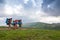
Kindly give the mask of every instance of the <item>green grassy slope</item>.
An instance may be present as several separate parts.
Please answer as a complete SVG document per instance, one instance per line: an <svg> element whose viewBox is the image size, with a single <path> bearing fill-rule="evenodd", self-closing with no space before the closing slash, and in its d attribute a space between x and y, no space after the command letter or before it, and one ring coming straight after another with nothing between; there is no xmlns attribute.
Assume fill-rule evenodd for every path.
<svg viewBox="0 0 60 40"><path fill-rule="evenodd" d="M2 30L4 31L0 30L0 40L60 40L60 31L48 30L41 30L37 29L31 30L33 29L30 29L26 30Z"/></svg>

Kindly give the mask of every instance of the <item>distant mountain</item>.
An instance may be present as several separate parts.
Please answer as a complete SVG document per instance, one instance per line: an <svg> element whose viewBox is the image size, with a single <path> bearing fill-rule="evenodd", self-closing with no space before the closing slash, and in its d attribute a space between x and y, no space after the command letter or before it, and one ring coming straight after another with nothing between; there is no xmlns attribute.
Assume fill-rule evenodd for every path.
<svg viewBox="0 0 60 40"><path fill-rule="evenodd" d="M60 30L60 23L54 23L51 25L54 25L54 29Z"/></svg>
<svg viewBox="0 0 60 40"><path fill-rule="evenodd" d="M31 22L33 23L29 23L23 24L23 27L30 28L35 28L46 29L56 29L60 30L60 23L55 23L51 24L39 22Z"/></svg>

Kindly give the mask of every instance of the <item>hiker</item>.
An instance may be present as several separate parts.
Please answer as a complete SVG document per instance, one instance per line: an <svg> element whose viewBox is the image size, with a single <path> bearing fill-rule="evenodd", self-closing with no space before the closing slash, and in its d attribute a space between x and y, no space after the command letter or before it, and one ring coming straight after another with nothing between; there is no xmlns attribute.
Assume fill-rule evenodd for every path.
<svg viewBox="0 0 60 40"><path fill-rule="evenodd" d="M6 23L9 27L10 29L11 25L12 18L10 18L8 19L7 17L6 22Z"/></svg>
<svg viewBox="0 0 60 40"><path fill-rule="evenodd" d="M18 23L19 27L22 27L22 20L18 20Z"/></svg>
<svg viewBox="0 0 60 40"><path fill-rule="evenodd" d="M17 21L15 19L12 24L14 26L14 30L15 29L19 28L17 26Z"/></svg>

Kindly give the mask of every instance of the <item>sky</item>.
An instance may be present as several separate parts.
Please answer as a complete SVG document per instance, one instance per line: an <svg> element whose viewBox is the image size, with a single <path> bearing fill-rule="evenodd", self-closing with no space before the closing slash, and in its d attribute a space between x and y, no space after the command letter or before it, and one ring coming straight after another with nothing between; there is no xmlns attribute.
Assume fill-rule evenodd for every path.
<svg viewBox="0 0 60 40"><path fill-rule="evenodd" d="M60 0L0 0L0 25L7 25L5 24L6 18L13 18L13 20L18 19L22 19L23 24L24 23L37 22L51 23L60 23Z"/></svg>

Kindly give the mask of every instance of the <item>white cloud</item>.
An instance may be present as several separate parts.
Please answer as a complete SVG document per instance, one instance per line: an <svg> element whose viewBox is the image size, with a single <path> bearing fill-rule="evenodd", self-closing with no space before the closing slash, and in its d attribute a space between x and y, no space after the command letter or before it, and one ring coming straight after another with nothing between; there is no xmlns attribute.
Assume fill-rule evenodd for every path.
<svg viewBox="0 0 60 40"><path fill-rule="evenodd" d="M33 14L28 17L31 18L31 19L37 21L35 22L40 22L51 23L60 23L60 17L49 16L40 10L36 10L38 11L33 12Z"/></svg>
<svg viewBox="0 0 60 40"><path fill-rule="evenodd" d="M24 0L24 3L27 4L29 0Z"/></svg>
<svg viewBox="0 0 60 40"><path fill-rule="evenodd" d="M48 15L44 13L40 10L38 10L36 11L31 12L32 14L28 17L31 19L37 21L35 22L40 22L41 18L41 17L45 16L44 17Z"/></svg>
<svg viewBox="0 0 60 40"><path fill-rule="evenodd" d="M23 7L15 5L14 9L14 13L17 14L19 14L22 8Z"/></svg>
<svg viewBox="0 0 60 40"><path fill-rule="evenodd" d="M47 16L49 17L41 17L40 22L51 23L60 23L60 17L53 17L49 16L51 17Z"/></svg>
<svg viewBox="0 0 60 40"><path fill-rule="evenodd" d="M35 7L39 7L39 8L43 5L40 5L44 2L42 0L38 0L34 1L36 0L31 0L33 4Z"/></svg>
<svg viewBox="0 0 60 40"><path fill-rule="evenodd" d="M1 18L0 16L0 26L2 26L6 25L5 22L5 17L3 17Z"/></svg>
<svg viewBox="0 0 60 40"><path fill-rule="evenodd" d="M35 0L31 0L33 4L33 6L37 6Z"/></svg>
<svg viewBox="0 0 60 40"><path fill-rule="evenodd" d="M4 18L0 18L0 20L4 20Z"/></svg>
<svg viewBox="0 0 60 40"><path fill-rule="evenodd" d="M24 14L24 7L21 5L17 5L19 6L15 5L13 9L14 9L14 13L19 16L23 16Z"/></svg>
<svg viewBox="0 0 60 40"><path fill-rule="evenodd" d="M13 13L13 8L11 6L7 5L5 5L4 10L5 8L4 13L7 15L12 15Z"/></svg>
<svg viewBox="0 0 60 40"><path fill-rule="evenodd" d="M4 8L5 10L4 9L4 14L7 16L11 16L15 15L20 16L24 16L25 15L24 11L25 12L24 8L21 4L19 5L13 5L13 6L6 4Z"/></svg>

